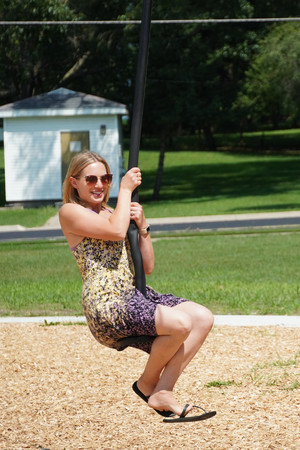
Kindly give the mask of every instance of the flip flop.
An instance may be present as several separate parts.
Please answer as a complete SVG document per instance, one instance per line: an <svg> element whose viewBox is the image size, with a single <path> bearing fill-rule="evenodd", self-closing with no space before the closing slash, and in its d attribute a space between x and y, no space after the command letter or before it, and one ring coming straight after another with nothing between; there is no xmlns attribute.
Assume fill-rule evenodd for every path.
<svg viewBox="0 0 300 450"><path fill-rule="evenodd" d="M147 403L150 396L145 396L140 390L137 385L137 380L132 386L133 391L142 399ZM162 411L154 409L158 414L164 417L173 417L176 415L171 411Z"/></svg>
<svg viewBox="0 0 300 450"><path fill-rule="evenodd" d="M170 419L163 419L163 422L171 423L178 422L191 422L205 420L210 418L216 415L216 411L212 411L208 412L206 411L201 407L194 405L193 404L193 408L197 408L202 410L204 413L200 415L194 416L186 416L186 411L189 405L190 404L186 404L181 414L178 418Z"/></svg>

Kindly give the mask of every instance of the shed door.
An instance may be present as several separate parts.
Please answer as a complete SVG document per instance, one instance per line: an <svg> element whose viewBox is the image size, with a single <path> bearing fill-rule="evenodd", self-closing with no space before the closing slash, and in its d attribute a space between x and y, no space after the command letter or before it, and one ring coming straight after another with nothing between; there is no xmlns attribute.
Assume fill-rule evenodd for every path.
<svg viewBox="0 0 300 450"><path fill-rule="evenodd" d="M77 153L89 149L89 131L80 131L78 132L61 132L61 150L62 172L62 182L66 175L70 161Z"/></svg>

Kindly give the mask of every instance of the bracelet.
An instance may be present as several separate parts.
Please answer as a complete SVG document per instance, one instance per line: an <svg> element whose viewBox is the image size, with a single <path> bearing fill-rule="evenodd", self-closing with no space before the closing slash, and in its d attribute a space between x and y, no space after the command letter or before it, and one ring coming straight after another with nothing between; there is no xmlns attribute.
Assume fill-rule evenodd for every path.
<svg viewBox="0 0 300 450"><path fill-rule="evenodd" d="M150 231L150 225L148 225L144 228L139 229L139 234L143 235L147 235Z"/></svg>

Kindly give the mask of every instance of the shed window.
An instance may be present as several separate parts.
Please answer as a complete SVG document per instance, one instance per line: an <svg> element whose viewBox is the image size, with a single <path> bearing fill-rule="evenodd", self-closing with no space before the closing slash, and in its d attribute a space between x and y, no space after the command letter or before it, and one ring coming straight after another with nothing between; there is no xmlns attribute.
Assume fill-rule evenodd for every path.
<svg viewBox="0 0 300 450"><path fill-rule="evenodd" d="M82 149L82 142L80 141L70 141L70 152L80 152Z"/></svg>

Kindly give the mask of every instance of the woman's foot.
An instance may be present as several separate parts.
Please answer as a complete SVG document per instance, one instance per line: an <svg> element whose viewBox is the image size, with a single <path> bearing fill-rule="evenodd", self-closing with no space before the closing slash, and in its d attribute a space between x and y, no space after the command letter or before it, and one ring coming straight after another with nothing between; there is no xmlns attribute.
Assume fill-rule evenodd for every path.
<svg viewBox="0 0 300 450"><path fill-rule="evenodd" d="M149 384L144 382L142 378L140 378L137 382L137 386L140 391L147 397L149 398L152 393L154 390L156 386L156 384ZM158 380L157 381L158 383Z"/></svg>
<svg viewBox="0 0 300 450"><path fill-rule="evenodd" d="M175 414L179 416L182 414L183 409L181 405L177 401L174 397L172 391L163 390L152 393L148 400L148 405L152 408L158 411L171 411ZM193 408L192 404L186 408L185 413L186 414Z"/></svg>
<svg viewBox="0 0 300 450"><path fill-rule="evenodd" d="M137 384L137 382L135 382L132 386L132 388L137 395L141 398L148 404L148 400L150 396L146 396L139 388ZM173 417L174 415L175 414L171 411L159 410L155 409L156 412L160 415L164 417Z"/></svg>

